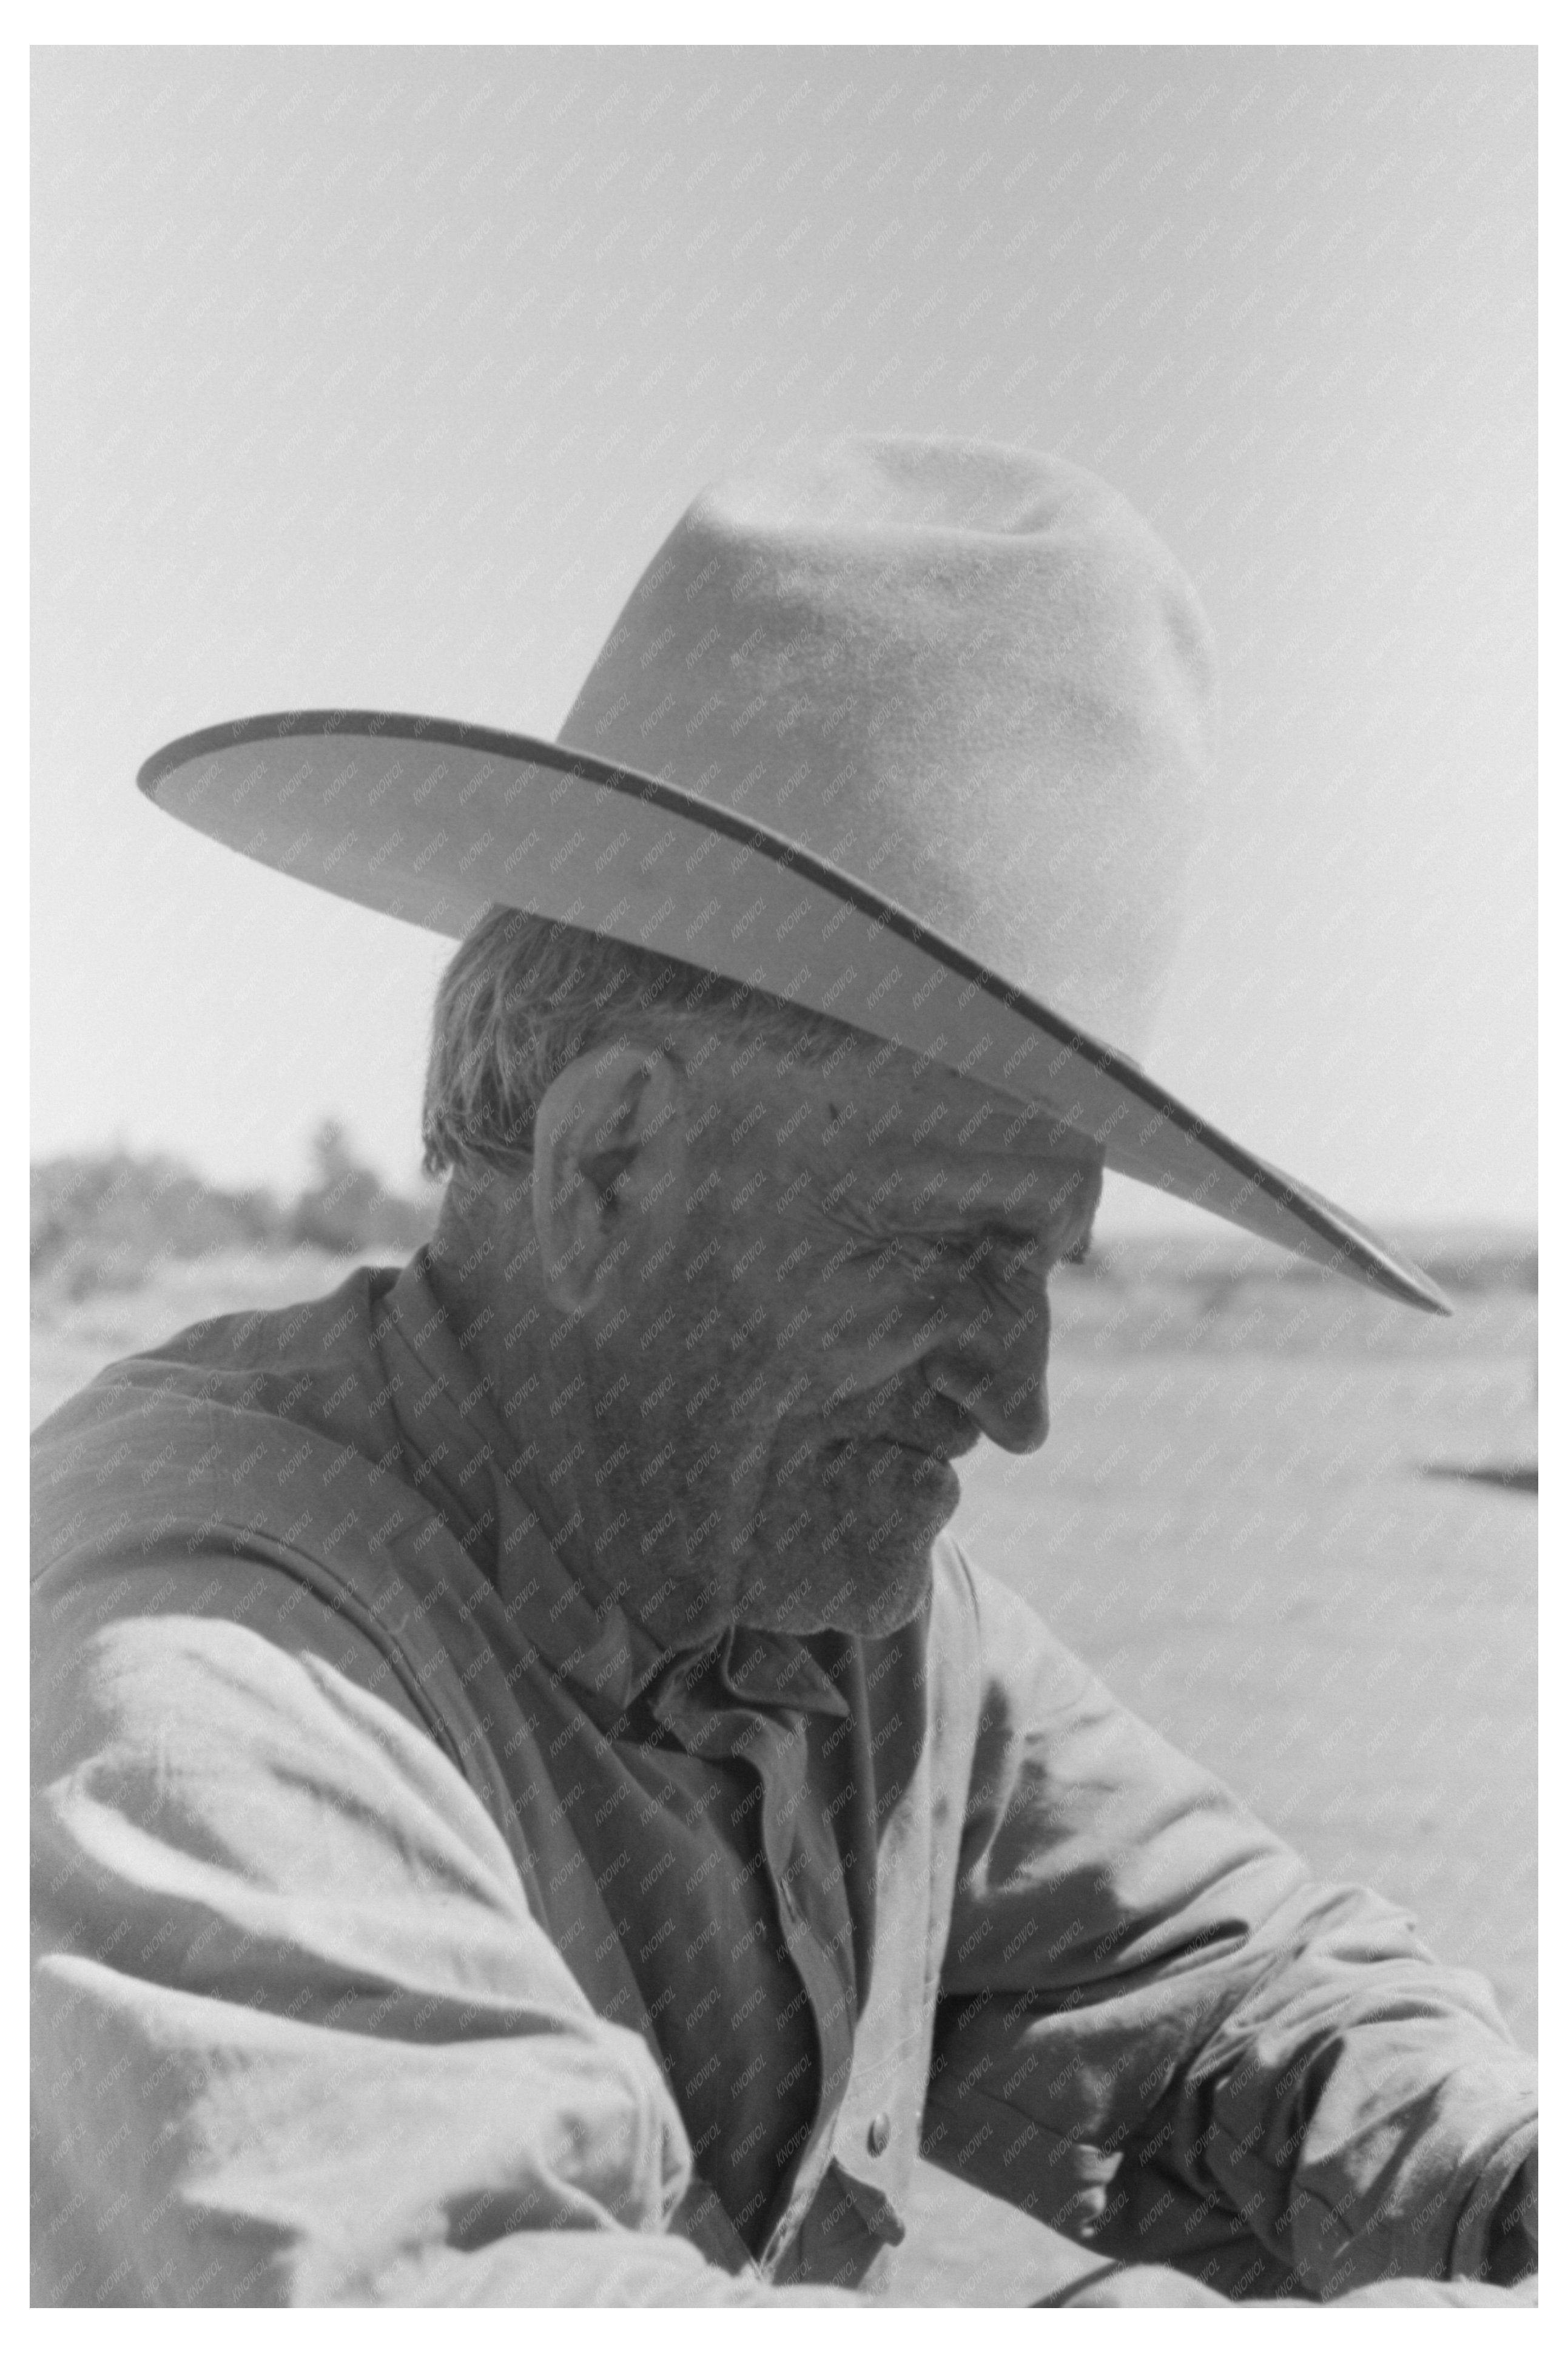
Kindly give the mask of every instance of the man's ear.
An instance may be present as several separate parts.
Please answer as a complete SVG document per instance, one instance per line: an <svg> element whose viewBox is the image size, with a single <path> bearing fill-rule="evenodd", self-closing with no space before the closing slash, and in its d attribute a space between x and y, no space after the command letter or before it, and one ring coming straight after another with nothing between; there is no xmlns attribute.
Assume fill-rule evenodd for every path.
<svg viewBox="0 0 1568 2353"><path fill-rule="evenodd" d="M678 1114L681 1073L664 1052L619 1044L585 1052L555 1077L536 1111L531 1203L543 1280L552 1303L564 1312L580 1313L594 1304L620 1259L650 1234L638 1211L665 1198L677 1198L686 1144Z"/></svg>

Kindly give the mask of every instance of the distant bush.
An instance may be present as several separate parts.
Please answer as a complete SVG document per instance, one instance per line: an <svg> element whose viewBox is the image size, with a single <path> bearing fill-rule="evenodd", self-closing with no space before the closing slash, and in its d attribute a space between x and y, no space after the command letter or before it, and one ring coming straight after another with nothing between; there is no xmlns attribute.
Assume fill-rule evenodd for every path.
<svg viewBox="0 0 1568 2353"><path fill-rule="evenodd" d="M354 1158L342 1126L330 1120L318 1130L312 1146L317 1173L315 1185L301 1193L288 1215L291 1240L339 1254L383 1247L404 1250L416 1248L429 1236L432 1221L429 1208L389 1192L374 1171Z"/></svg>
<svg viewBox="0 0 1568 2353"><path fill-rule="evenodd" d="M280 1253L302 1242L340 1255L379 1250L407 1252L426 1239L434 1224L434 1199L417 1203L390 1192L372 1169L355 1159L342 1126L329 1121L314 1138L315 1181L289 1203L263 1187L233 1191L209 1184L177 1159L121 1153L64 1156L33 1166L31 1172L30 1264L32 1278L79 1299L97 1291L135 1289L166 1261L255 1251Z"/></svg>

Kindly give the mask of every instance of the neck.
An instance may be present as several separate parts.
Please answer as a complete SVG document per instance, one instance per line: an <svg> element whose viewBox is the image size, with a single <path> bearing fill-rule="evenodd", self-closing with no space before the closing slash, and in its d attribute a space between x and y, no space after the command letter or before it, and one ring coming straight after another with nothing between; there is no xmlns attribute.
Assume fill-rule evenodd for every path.
<svg viewBox="0 0 1568 2353"><path fill-rule="evenodd" d="M667 1535L644 1550L645 1538L667 1514L668 1499L651 1465L658 1451L638 1421L640 1401L623 1375L607 1384L584 1324L554 1307L538 1276L538 1251L531 1228L503 1237L491 1223L445 1211L429 1250L429 1282L448 1324L513 1444L513 1483L524 1495L564 1567L587 1594L615 1599L668 1653L706 1647L729 1627L723 1597L672 1567L671 1551L680 1530L678 1513Z"/></svg>

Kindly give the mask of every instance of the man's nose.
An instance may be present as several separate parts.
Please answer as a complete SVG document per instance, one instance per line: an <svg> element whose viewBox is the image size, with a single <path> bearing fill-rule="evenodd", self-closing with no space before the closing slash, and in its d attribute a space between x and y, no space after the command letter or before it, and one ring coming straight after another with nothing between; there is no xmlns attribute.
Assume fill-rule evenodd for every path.
<svg viewBox="0 0 1568 2353"><path fill-rule="evenodd" d="M922 1367L931 1388L963 1408L994 1443L1007 1452L1021 1454L1035 1451L1046 1441L1049 1425L1047 1376L1049 1333L1048 1308L1043 1284L1026 1313L1007 1319L999 1330L992 1325L961 1348L937 1348L925 1360Z"/></svg>

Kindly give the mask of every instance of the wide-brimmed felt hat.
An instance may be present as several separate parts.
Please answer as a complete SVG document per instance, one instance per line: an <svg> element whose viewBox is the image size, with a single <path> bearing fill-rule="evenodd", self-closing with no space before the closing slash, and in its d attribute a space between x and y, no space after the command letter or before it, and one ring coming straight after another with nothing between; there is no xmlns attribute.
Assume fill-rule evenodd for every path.
<svg viewBox="0 0 1568 2353"><path fill-rule="evenodd" d="M1120 495L1080 468L1026 450L949 439L856 438L784 456L710 486L687 511L635 587L555 742L435 719L353 710L269 714L203 729L153 755L137 780L160 807L248 856L342 896L457 938L496 902L527 909L686 961L837 1018L1029 1103L1103 1147L1107 1166L1407 1303L1443 1311L1444 1297L1405 1257L1333 1205L1212 1127L1141 1067L1180 930L1184 871L1202 824L1215 735L1210 637L1195 594L1168 551Z"/></svg>

